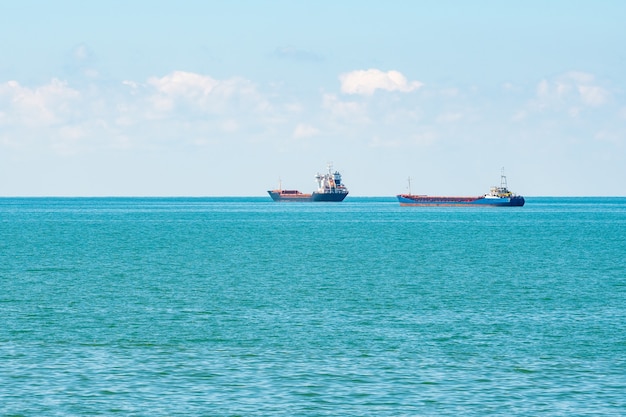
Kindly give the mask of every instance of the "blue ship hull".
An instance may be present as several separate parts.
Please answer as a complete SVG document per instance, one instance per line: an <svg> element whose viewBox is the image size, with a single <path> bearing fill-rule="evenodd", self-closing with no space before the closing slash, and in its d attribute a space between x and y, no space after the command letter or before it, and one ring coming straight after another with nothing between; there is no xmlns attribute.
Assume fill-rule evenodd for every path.
<svg viewBox="0 0 626 417"><path fill-rule="evenodd" d="M396 195L401 206L422 206L427 207L431 206L440 207L475 206L510 207L520 207L525 204L525 200L523 196L500 197L495 198L482 196L476 197L436 197L416 195Z"/></svg>
<svg viewBox="0 0 626 417"><path fill-rule="evenodd" d="M347 190L346 192L317 193L317 192L312 193L312 201L317 202L339 202L343 201L348 194Z"/></svg>

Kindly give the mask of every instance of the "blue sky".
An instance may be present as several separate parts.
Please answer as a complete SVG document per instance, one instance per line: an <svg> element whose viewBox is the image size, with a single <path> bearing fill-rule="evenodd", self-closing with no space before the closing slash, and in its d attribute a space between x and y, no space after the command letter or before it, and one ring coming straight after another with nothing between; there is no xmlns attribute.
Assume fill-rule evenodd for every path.
<svg viewBox="0 0 626 417"><path fill-rule="evenodd" d="M282 187L313 191L313 176L331 161L354 196L392 196L407 190L407 178L411 176L413 193L479 195L498 182L504 166L511 190L529 196L571 195L575 196L626 195L626 28L626 2L618 1L276 1L20 1L0 4L0 196L261 196L282 181Z"/></svg>

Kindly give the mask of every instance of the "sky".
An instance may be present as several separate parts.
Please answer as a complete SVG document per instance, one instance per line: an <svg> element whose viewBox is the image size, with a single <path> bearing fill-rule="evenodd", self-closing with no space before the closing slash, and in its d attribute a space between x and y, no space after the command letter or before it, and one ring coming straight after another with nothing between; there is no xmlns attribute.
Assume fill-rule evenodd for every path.
<svg viewBox="0 0 626 417"><path fill-rule="evenodd" d="M311 192L316 186L314 174L327 171L328 163L341 173L351 196L391 196L408 191L408 177L413 193L436 195L480 195L499 182L503 167L512 191L527 196L626 196L626 1L537 1L365 0L163 1L3 0L0 4L0 196L267 196L267 190L279 187Z"/></svg>

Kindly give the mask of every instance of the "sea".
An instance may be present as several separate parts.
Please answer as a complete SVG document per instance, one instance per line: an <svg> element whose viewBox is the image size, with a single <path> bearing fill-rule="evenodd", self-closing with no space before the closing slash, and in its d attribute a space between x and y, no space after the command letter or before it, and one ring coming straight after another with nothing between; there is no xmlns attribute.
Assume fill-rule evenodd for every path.
<svg viewBox="0 0 626 417"><path fill-rule="evenodd" d="M528 197L523 208L442 208L402 207L392 198L349 197L342 203L274 203L268 197L234 198L0 198L0 416L626 416L626 198L570 198Z"/></svg>

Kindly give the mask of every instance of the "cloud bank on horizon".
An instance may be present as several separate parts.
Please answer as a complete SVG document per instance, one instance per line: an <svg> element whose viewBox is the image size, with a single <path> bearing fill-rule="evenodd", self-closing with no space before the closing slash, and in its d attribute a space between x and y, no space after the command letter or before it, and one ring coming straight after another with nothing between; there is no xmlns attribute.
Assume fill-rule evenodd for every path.
<svg viewBox="0 0 626 417"><path fill-rule="evenodd" d="M410 92L415 90L423 85L421 82L417 81L408 82L405 76L398 71L393 70L385 72L377 69L369 69L367 70L356 70L339 76L341 83L341 92L349 94L354 94L371 95L377 90L406 92Z"/></svg>
<svg viewBox="0 0 626 417"><path fill-rule="evenodd" d="M98 60L98 47L81 40L67 55L66 71L43 70L39 79L10 77L0 67L0 162L3 166L0 195L261 195L278 174L307 177L331 160L348 172L344 179L352 185L353 195L391 195L399 191L406 176L421 176L425 193L464 192L478 181L498 175L501 166L510 167L523 192L533 195L626 195L626 187L620 179L626 174L626 103L621 79L573 66L539 76L521 76L471 82L453 77L418 76L424 63L414 66L394 65L393 54L385 65L329 65L330 58L312 48L267 46L268 68L278 68L268 76L262 68L240 71L242 67L218 67L213 71L198 71L193 64L146 74L140 78L110 76ZM227 169L232 173L217 182L206 181Z"/></svg>
<svg viewBox="0 0 626 417"><path fill-rule="evenodd" d="M398 70L369 69L337 74L337 91L323 92L313 101L283 99L280 90L260 86L252 80L237 77L217 79L209 75L180 70L142 80L124 80L103 90L96 83L80 86L54 78L42 85L26 86L14 79L0 83L0 144L5 153L25 154L44 151L62 156L88 154L104 150L146 150L185 147L190 150L228 145L244 148L254 142L261 143L268 152L305 152L310 143L302 148L302 141L338 137L349 138L352 146L338 145L354 158L354 147L393 148L400 152L427 154L429 149L459 146L467 149L482 144L495 147L501 146L500 140L509 140L514 154L523 155L533 148L542 153L553 154L554 161L571 146L580 146L583 151L591 144L604 142L606 163L618 163L624 150L626 106L619 104L619 89L599 83L593 74L573 71L540 80L532 89L505 83L493 97L486 98L478 91L459 87L431 88L423 82L409 79ZM589 132L587 137L547 137L541 133L534 137L527 131L559 130L559 124L575 125ZM477 124L486 124L496 129L512 128L507 138L473 138L461 131L476 129ZM494 170L507 162L506 158L495 162Z"/></svg>

